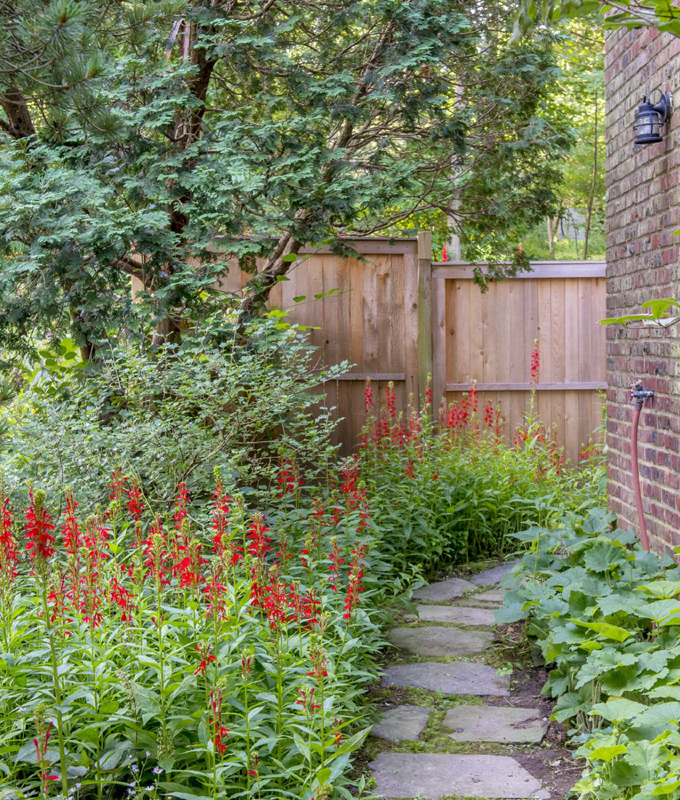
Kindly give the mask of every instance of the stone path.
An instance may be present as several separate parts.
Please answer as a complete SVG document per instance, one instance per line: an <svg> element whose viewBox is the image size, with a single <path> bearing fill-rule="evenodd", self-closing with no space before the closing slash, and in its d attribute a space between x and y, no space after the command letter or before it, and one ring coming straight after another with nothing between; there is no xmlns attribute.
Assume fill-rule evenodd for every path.
<svg viewBox="0 0 680 800"><path fill-rule="evenodd" d="M455 578L423 587L413 594L419 600L417 626L393 628L387 636L393 645L411 656L411 662L389 666L383 675L382 685L405 693L423 690L451 697L464 696L471 698L449 708L443 718L427 705L403 704L389 709L372 731L373 736L398 745L438 736L471 746L467 749L486 748L480 753L418 752L380 752L370 765L376 783L375 794L382 797L433 800L440 798L494 798L549 800L550 792L511 756L488 754L488 743L538 745L546 734L547 723L538 709L486 704L483 698L501 698L510 696L508 679L486 664L474 660L432 661L412 659L456 657L481 654L493 644L493 610L502 603L503 591L494 587L513 565L501 565L476 576L470 581ZM423 622L439 624L419 625Z"/></svg>

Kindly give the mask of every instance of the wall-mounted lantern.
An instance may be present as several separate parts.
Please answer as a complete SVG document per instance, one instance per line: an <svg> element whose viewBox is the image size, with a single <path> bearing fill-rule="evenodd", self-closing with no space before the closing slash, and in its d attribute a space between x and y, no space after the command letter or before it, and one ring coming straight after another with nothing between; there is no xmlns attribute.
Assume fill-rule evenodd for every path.
<svg viewBox="0 0 680 800"><path fill-rule="evenodd" d="M634 128L635 136L635 144L645 145L662 141L661 128L669 119L673 108L671 93L662 93L660 101L656 104L652 104L649 96L644 96L643 100L636 113Z"/></svg>

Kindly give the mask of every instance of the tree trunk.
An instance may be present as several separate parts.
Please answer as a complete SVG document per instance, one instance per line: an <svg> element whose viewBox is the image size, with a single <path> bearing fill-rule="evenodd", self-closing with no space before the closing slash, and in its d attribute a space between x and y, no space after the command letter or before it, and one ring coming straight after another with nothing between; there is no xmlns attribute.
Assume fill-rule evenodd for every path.
<svg viewBox="0 0 680 800"><path fill-rule="evenodd" d="M26 100L22 93L10 82L10 86L0 93L0 104L8 120L8 124L3 126L12 137L16 139L26 138L35 135L35 128L33 124Z"/></svg>
<svg viewBox="0 0 680 800"><path fill-rule="evenodd" d="M587 208L584 241L584 252L583 259L587 259L590 230L591 228L592 213L596 186L598 162L598 99L596 93L594 103L594 123L593 146L593 165L592 176Z"/></svg>
<svg viewBox="0 0 680 800"><path fill-rule="evenodd" d="M553 229L552 218L548 214L546 218L549 253L550 257L554 257L554 242Z"/></svg>

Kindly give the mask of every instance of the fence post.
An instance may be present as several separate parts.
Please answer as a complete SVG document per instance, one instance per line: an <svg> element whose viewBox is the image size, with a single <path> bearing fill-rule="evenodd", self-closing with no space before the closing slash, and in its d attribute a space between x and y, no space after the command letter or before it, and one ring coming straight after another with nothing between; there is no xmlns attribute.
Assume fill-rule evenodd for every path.
<svg viewBox="0 0 680 800"><path fill-rule="evenodd" d="M424 395L428 375L432 375L433 363L432 334L432 235L430 231L419 231L418 236L418 365L418 394ZM418 396L413 400L418 405Z"/></svg>

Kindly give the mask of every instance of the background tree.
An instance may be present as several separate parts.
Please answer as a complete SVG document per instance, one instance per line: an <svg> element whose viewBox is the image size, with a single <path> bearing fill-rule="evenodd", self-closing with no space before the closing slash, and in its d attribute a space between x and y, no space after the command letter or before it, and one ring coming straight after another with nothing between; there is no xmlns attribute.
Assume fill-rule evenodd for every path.
<svg viewBox="0 0 680 800"><path fill-rule="evenodd" d="M545 125L537 112L555 74L550 38L543 34L509 49L508 8L495 0L473 3L462 0L321 0L243 2L210 0L152 0L137 4L113 0L14 0L2 3L4 24L0 37L0 232L0 345L15 349L72 331L86 359L115 331L153 325L158 340L176 334L181 318L205 312L226 259L215 251L236 253L242 266L252 268L257 256L267 263L235 305L237 325L241 330L305 243L331 243L339 251L347 246L338 232L375 233L391 230L417 212L450 211L459 225L472 216L480 230L512 225L517 215L543 217L556 201L551 188L555 162L568 142L563 130ZM128 286L130 275L146 286L144 302L133 307ZM452 210L452 174L464 202Z"/></svg>
<svg viewBox="0 0 680 800"><path fill-rule="evenodd" d="M532 259L570 259L603 258L605 246L604 221L605 188L604 153L604 100L603 29L599 19L589 20L563 20L553 28L557 41L554 51L560 74L547 103L547 112L551 117L563 120L571 129L574 143L559 165L561 180L556 190L559 200L557 213L522 236L523 247Z"/></svg>

